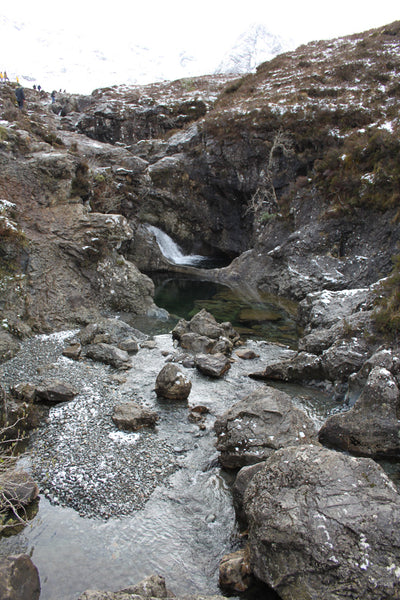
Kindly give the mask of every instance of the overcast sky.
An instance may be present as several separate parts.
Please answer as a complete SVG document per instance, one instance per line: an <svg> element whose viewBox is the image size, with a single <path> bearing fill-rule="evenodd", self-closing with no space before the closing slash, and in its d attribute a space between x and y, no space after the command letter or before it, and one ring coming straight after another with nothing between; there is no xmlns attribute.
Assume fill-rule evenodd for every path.
<svg viewBox="0 0 400 600"><path fill-rule="evenodd" d="M362 31L400 19L400 0L333 0L326 2L319 0L240 0L205 0L193 3L187 0L114 0L104 3L92 0L70 0L64 3L58 3L53 0L18 0L6 4L2 9L3 15L24 21L30 21L54 29L69 28L89 36L125 37L143 43L159 45L163 44L193 47L203 46L212 47L221 44L226 48L226 40L233 40L252 23L261 23L266 25L272 33L278 33L300 42L329 38Z"/></svg>
<svg viewBox="0 0 400 600"><path fill-rule="evenodd" d="M110 0L104 4L93 0L70 0L58 3L53 0L17 0L0 5L0 16L26 25L18 31L14 29L14 38L8 38L5 31L0 31L0 57L3 62L1 66L16 75L35 75L44 86L66 87L73 91L86 91L109 84L123 82L126 75L141 69L142 73L135 81L145 77L157 77L157 63L168 79L184 77L173 65L178 64L182 51L195 57L201 71L195 75L212 73L222 57L251 24L265 25L269 31L297 44L355 33L387 24L400 18L400 0L394 0L292 0L203 0L193 3L187 0ZM132 58L136 54L129 49L138 45L149 49L146 55L171 56L171 70L166 70L164 59L157 59L151 67ZM63 75L55 84L46 75L46 69Z"/></svg>

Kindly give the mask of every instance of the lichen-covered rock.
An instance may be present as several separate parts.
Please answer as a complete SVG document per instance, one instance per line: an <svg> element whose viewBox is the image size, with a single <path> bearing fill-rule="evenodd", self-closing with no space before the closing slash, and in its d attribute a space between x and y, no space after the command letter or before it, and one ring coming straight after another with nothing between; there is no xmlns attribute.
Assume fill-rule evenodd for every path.
<svg viewBox="0 0 400 600"><path fill-rule="evenodd" d="M284 392L271 387L267 387L248 396L234 405L225 413L217 418L214 426L217 437L217 448L220 453L219 460L224 468L234 469L263 461L280 448L290 445L299 445L308 442L316 441L316 431L313 422L303 411L294 406L289 396Z"/></svg>
<svg viewBox="0 0 400 600"><path fill-rule="evenodd" d="M380 466L370 459L356 458L315 445L288 447L277 451L267 460L265 466L253 478L246 491L244 505L249 524L249 542L253 572L260 579L275 589L283 600L321 600L350 600L354 598L395 600L400 598L399 578L400 574L400 495Z"/></svg>
<svg viewBox="0 0 400 600"><path fill-rule="evenodd" d="M186 400L190 393L192 385L191 383L177 365L172 363L167 363L161 370L157 377L155 387L155 391L158 397L173 400Z"/></svg>
<svg viewBox="0 0 400 600"><path fill-rule="evenodd" d="M319 431L319 441L328 446L341 449L359 455L375 457L389 456L400 457L400 423L398 418L400 413L400 393L395 379L389 371L382 367L374 367L369 374L368 379L360 396L351 409L343 413L330 416Z"/></svg>

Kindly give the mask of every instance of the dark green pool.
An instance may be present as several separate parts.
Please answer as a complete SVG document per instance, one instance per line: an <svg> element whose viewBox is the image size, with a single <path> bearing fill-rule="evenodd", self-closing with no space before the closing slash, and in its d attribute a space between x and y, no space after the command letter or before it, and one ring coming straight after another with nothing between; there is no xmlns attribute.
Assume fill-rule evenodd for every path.
<svg viewBox="0 0 400 600"><path fill-rule="evenodd" d="M233 290L226 286L213 282L192 279L174 274L174 277L158 274L151 276L156 285L155 302L158 306L167 310L171 316L171 320L168 325L180 318L190 320L193 315L203 308L210 312L218 322L230 321L243 338L262 339L267 341L284 343L292 347L297 347L298 329L296 322L297 304L269 294L261 294L243 290Z"/></svg>

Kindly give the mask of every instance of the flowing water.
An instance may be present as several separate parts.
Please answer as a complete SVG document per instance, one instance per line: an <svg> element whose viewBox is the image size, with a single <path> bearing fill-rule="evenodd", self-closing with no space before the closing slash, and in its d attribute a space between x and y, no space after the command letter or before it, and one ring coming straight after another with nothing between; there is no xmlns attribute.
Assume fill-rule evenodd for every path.
<svg viewBox="0 0 400 600"><path fill-rule="evenodd" d="M22 381L40 382L43 377L58 378L72 383L80 390L74 401L51 408L47 420L32 436L28 458L24 459L24 467L30 469L41 490L38 515L17 535L0 540L0 553L27 552L40 571L42 587L41 600L71 600L88 588L115 590L136 582L149 574L158 573L165 576L169 587L174 593L218 593L218 566L220 558L235 547L238 541L229 489L229 475L221 471L218 465L213 428L214 419L240 398L266 384L248 378L248 373L262 368L266 361L288 352L284 347L258 341L247 342L261 357L253 361L236 360L222 380L212 380L191 369L185 370L192 382L189 406L204 405L209 408L204 431L188 420L188 403L164 403L156 399L154 388L156 376L174 350L171 334L155 335L156 348L142 348L132 359L132 369L120 374L110 367L87 360L75 362L62 356L61 351L74 331L48 336L39 336L24 343L21 351L13 360L0 366L0 375L4 385ZM156 410L160 416L158 427L134 433L119 432L111 420L113 405L129 398ZM309 413L322 420L332 406L311 392L300 388L291 390L296 402L305 405Z"/></svg>
<svg viewBox="0 0 400 600"><path fill-rule="evenodd" d="M20 534L0 539L0 554L28 553L39 570L42 588L41 600L74 600L86 589L119 590L155 572L165 576L168 588L176 594L193 593L218 594L218 571L220 558L240 545L230 493L231 475L219 469L213 426L216 417L237 401L265 384L248 377L249 373L262 370L266 362L286 356L298 341L294 305L280 299L234 292L225 286L175 276L156 279L156 304L172 313L167 321L138 319L132 324L154 337L155 348L142 348L132 358L132 368L123 373L91 360L72 361L62 355L62 350L77 332L65 332L26 340L16 358L0 366L0 378L4 386L26 381L41 383L43 378L59 379L73 384L79 392L74 400L51 408L47 418L31 437L27 455L21 465L31 472L40 487L39 511ZM175 351L170 330L180 317L189 319L201 308L209 309L218 321L230 320L259 357L251 361L235 360L229 372L220 380L213 380L190 368L184 371L193 383L189 401L177 403L159 401L154 393L155 380L162 367ZM133 400L158 412L158 426L133 433L119 431L112 421L113 408L118 402ZM332 401L322 394L295 386L285 386L296 404L303 407L319 424L334 408ZM187 256L161 231L152 230L168 260L182 264L198 264L203 257ZM204 405L209 409L203 429L188 420L189 407Z"/></svg>

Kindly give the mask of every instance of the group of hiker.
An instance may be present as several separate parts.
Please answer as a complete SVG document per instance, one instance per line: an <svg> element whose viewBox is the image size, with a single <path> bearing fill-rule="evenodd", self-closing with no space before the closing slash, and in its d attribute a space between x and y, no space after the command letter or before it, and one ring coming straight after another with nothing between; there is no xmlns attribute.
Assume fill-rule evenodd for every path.
<svg viewBox="0 0 400 600"><path fill-rule="evenodd" d="M23 108L25 100L25 93L23 88L20 84L18 76L16 78L16 82L15 95L18 106L21 110ZM6 71L0 71L0 85L10 81ZM56 91L54 90L51 94L51 102L55 104L56 98ZM34 84L33 89L40 92L42 91L42 86ZM60 88L60 94L62 91Z"/></svg>

